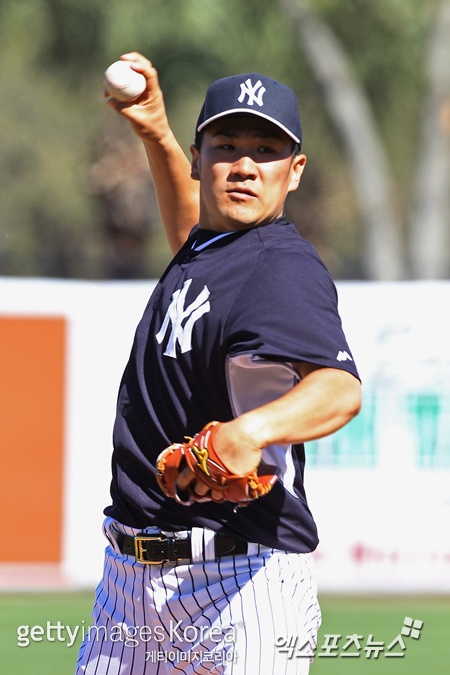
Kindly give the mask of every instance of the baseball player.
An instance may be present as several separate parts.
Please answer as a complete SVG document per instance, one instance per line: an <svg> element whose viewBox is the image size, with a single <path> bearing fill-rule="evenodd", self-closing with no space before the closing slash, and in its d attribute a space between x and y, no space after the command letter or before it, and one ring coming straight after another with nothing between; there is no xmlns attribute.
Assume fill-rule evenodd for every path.
<svg viewBox="0 0 450 675"><path fill-rule="evenodd" d="M108 541L103 578L97 589L92 626L81 647L77 675L127 675L217 673L224 675L308 674L321 618L310 555L318 544L317 528L308 506L304 484L305 442L334 432L351 419L360 409L360 384L355 364L341 325L334 284L312 245L303 239L284 214L285 198L299 186L307 157L301 152L302 132L296 98L291 89L257 72L228 77L210 85L196 125L190 179L179 147L168 127L155 70L140 54L125 55L148 80L147 92L134 104L110 103L129 119L145 143L165 223L175 254L154 290L142 316L120 386L113 440L111 503L105 510L104 533Z"/></svg>

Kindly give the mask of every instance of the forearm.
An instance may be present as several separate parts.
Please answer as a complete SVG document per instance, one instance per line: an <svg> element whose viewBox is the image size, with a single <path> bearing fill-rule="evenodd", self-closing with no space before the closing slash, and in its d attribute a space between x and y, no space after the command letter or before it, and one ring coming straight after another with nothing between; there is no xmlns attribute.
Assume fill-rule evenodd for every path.
<svg viewBox="0 0 450 675"><path fill-rule="evenodd" d="M199 192L197 182L191 179L191 170L190 163L176 139L171 129L168 121L162 92L159 85L157 71L147 59L137 52L122 55L121 59L130 62L134 70L143 74L147 82L146 91L136 101L122 102L109 98L107 103L129 121L134 132L142 139L147 155L158 202L159 209L170 247L174 253L179 250L193 226L198 222L199 212Z"/></svg>
<svg viewBox="0 0 450 675"><path fill-rule="evenodd" d="M190 163L170 130L166 137L158 141L151 141L143 139L157 197L159 210L169 244L173 253L177 252L184 243L189 232L198 221L199 200L198 183L192 180L190 176Z"/></svg>
<svg viewBox="0 0 450 675"><path fill-rule="evenodd" d="M294 388L282 397L242 415L222 426L221 433L216 435L218 453L225 464L238 473L248 471L260 461L262 448L274 444L291 444L305 442L334 433L348 422L359 412L361 404L360 382L347 372L330 368L312 369Z"/></svg>

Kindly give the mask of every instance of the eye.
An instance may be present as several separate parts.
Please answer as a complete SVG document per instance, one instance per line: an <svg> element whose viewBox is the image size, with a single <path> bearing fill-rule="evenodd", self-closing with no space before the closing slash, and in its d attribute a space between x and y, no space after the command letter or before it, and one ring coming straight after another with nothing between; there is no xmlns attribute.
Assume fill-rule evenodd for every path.
<svg viewBox="0 0 450 675"><path fill-rule="evenodd" d="M272 154L276 152L276 150L272 147L267 145L263 145L258 148L258 152L264 154Z"/></svg>
<svg viewBox="0 0 450 675"><path fill-rule="evenodd" d="M229 151L233 151L235 148L235 146L227 140L222 140L218 138L217 138L213 144L214 149L218 150Z"/></svg>

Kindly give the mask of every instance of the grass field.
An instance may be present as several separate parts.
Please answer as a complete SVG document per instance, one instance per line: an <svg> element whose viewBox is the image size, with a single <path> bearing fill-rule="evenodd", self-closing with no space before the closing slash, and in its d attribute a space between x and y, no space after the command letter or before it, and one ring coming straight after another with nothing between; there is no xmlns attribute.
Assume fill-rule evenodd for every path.
<svg viewBox="0 0 450 675"><path fill-rule="evenodd" d="M312 675L352 675L370 673L384 675L450 675L450 597L399 597L387 598L337 597L322 597L323 624L319 635L317 657L311 671ZM89 626L93 593L5 593L0 595L0 672L10 675L73 675L82 629ZM403 637L405 648L402 652L400 644L387 652L387 648L402 631L405 616L424 622L418 639L408 636ZM48 636L41 635L37 627L29 646L19 646L19 626L46 627L48 623L52 626ZM381 643L384 648L377 658L368 658L365 649L369 641ZM338 645L332 656L318 656L326 652L325 645ZM359 636L359 646L348 638L355 635ZM403 653L401 657L387 657L385 653ZM70 626L70 633L56 626ZM74 634L77 627L79 633L75 641ZM25 631L21 641L25 643ZM357 656L347 656L351 652Z"/></svg>

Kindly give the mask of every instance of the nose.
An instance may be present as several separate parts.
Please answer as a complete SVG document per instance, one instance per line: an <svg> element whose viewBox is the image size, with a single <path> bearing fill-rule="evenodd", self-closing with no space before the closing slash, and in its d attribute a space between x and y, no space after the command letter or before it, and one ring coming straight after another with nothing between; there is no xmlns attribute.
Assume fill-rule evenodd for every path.
<svg viewBox="0 0 450 675"><path fill-rule="evenodd" d="M249 154L242 154L233 162L230 173L234 177L247 178L251 178L256 176L257 171L257 167L255 162Z"/></svg>

